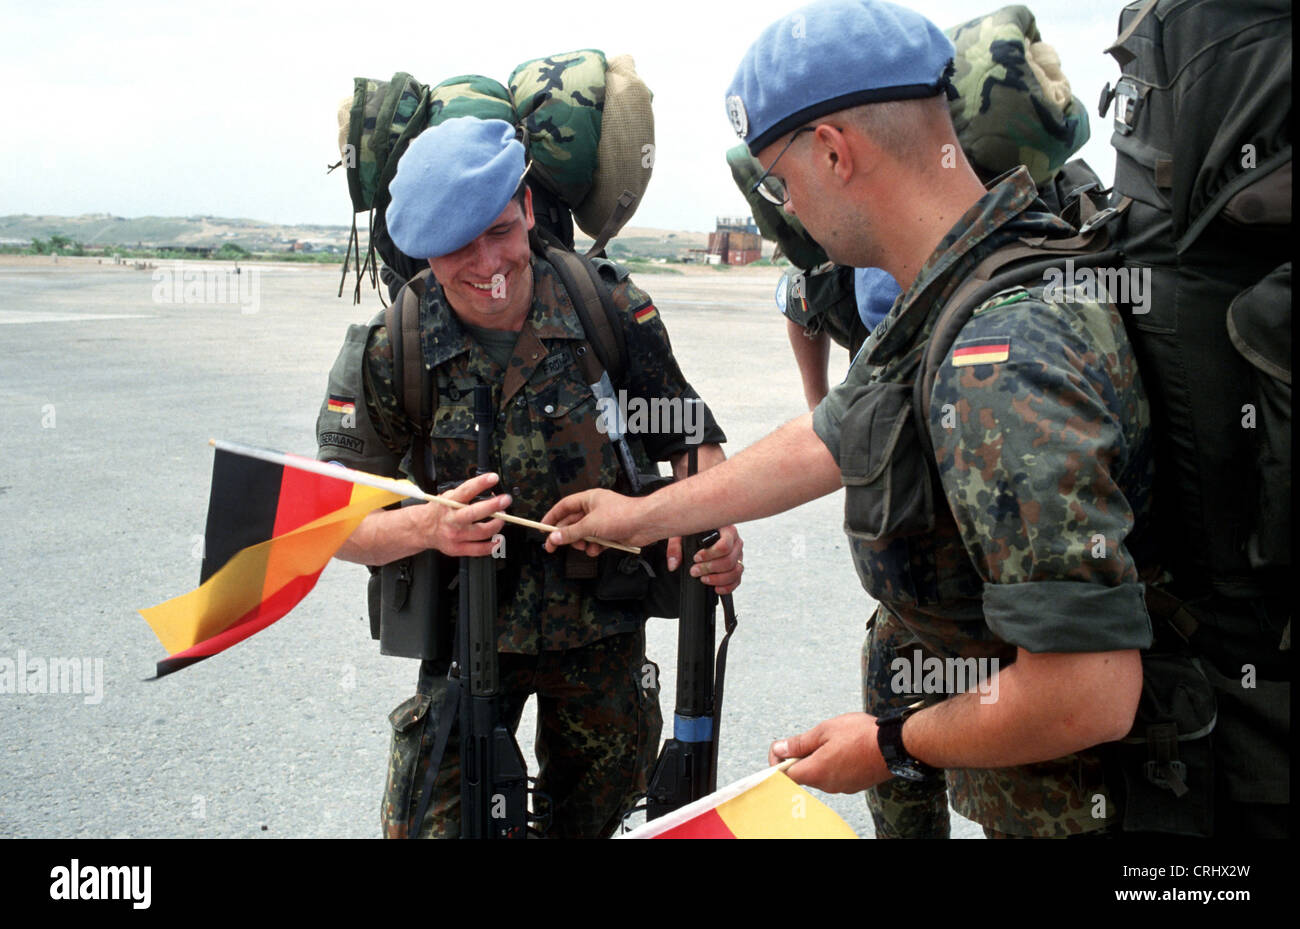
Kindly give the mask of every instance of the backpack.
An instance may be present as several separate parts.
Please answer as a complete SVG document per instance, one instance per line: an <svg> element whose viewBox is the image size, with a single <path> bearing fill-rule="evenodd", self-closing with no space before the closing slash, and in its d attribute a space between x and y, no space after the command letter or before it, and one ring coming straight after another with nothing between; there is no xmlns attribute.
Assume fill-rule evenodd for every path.
<svg viewBox="0 0 1300 929"><path fill-rule="evenodd" d="M1145 0L1127 5L1120 18L1121 35L1109 50L1124 70L1116 86L1103 92L1102 110L1114 103L1115 193L1132 199L1119 233L1129 264L1151 270L1151 312L1127 318L1162 437L1155 456L1164 491L1157 505L1160 542L1175 589L1185 600L1213 596L1248 601L1290 581L1290 413L1265 398L1289 391L1289 352L1285 352L1285 370L1255 363L1289 342L1290 108L1290 3L1285 0ZM1247 293L1271 276L1276 285Z"/></svg>
<svg viewBox="0 0 1300 929"><path fill-rule="evenodd" d="M1291 4L1286 0L1139 0L1120 13L1118 38L1108 50L1123 70L1116 86L1102 91L1101 115L1114 105L1115 195L1130 202L1115 231L1129 265L1149 274L1148 312L1124 318L1151 401L1156 475L1152 520L1159 573L1148 585L1148 606L1159 630L1174 627L1173 644L1189 653L1210 683L1218 718L1209 770L1203 773L1221 796L1217 811L1232 820L1215 824L1214 808L1199 817L1170 805L1169 791L1156 791L1155 802L1126 813L1126 828L1208 835L1227 827L1252 836L1284 831L1289 782L1291 498L1290 313L1291 140L1290 136ZM1149 784L1128 784L1146 799Z"/></svg>
<svg viewBox="0 0 1300 929"><path fill-rule="evenodd" d="M342 101L338 109L340 161L327 168L327 173L345 165L353 218L339 289L340 298L350 263L354 259L358 274L354 301L359 303L362 280L369 271L372 285L376 285L374 216L382 216L389 201L388 186L395 174L398 161L411 140L427 126L429 102L426 88L405 72L398 72L387 82L355 77L353 96ZM364 264L360 258L356 213L367 212L369 220L367 255Z"/></svg>
<svg viewBox="0 0 1300 929"><path fill-rule="evenodd" d="M589 49L527 61L515 68L508 87L481 75L456 76L429 88L402 71L384 83L357 77L350 105L346 100L339 110L341 160L329 169L346 165L354 215L353 228L339 290L340 297L351 264L358 272L353 302L359 302L362 279L367 273L376 287L379 258L384 262L383 279L394 299L401 286L426 267L426 263L400 252L387 232L385 217L389 186L407 144L426 128L460 116L504 120L515 125L532 163L527 182L532 192L537 223L553 239L572 250L574 221L595 240L588 254L597 255L634 213L652 173L654 148L652 95L637 75L632 57L625 55L607 60L602 52ZM368 212L368 248L364 262L360 255L355 213Z"/></svg>

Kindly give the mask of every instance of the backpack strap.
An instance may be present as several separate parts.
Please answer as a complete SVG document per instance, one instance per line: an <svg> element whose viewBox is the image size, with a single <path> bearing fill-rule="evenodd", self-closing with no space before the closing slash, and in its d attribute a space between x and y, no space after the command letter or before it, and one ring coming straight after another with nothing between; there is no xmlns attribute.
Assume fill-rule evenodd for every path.
<svg viewBox="0 0 1300 929"><path fill-rule="evenodd" d="M400 293L400 297L385 309L384 318L393 351L394 377L393 385L398 403L417 431L412 440L411 461L418 483L429 482L426 491L433 485L435 477L427 459L432 419L437 407L437 397L432 388L432 373L424 362L420 334L420 305L426 292L431 270L426 268L409 281Z"/></svg>
<svg viewBox="0 0 1300 929"><path fill-rule="evenodd" d="M639 197L630 190L625 189L616 202L613 210L591 246L587 251L585 257L590 258L601 255L606 244L622 227L635 210Z"/></svg>
<svg viewBox="0 0 1300 929"><path fill-rule="evenodd" d="M1121 32L1112 45L1104 50L1103 54L1110 54L1122 68L1136 57L1134 53L1123 46L1133 35L1146 17L1155 10L1158 0L1147 0L1146 4L1129 23L1128 27ZM1103 111L1100 115L1105 115Z"/></svg>
<svg viewBox="0 0 1300 929"><path fill-rule="evenodd" d="M626 339L623 326L613 305L609 289L590 260L582 257L570 250L554 245L542 235L533 236L534 249L556 269L579 317L585 335L602 366L616 385L624 384L628 366Z"/></svg>

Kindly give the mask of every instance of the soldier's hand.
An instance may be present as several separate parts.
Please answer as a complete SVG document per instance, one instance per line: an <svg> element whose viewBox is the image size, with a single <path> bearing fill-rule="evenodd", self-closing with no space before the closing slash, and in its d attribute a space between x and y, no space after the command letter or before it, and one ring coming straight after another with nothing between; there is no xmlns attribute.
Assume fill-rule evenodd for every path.
<svg viewBox="0 0 1300 929"><path fill-rule="evenodd" d="M719 530L719 539L711 546L697 552L689 573L694 577L700 577L705 584L715 587L715 592L720 595L731 593L739 586L744 568L742 560L743 543L735 526L728 525Z"/></svg>
<svg viewBox="0 0 1300 929"><path fill-rule="evenodd" d="M875 717L864 713L849 713L830 719L801 734L774 742L769 750L769 764L773 765L789 758L801 759L785 772L796 783L815 787L830 793L855 793L880 783L892 777L878 749Z"/></svg>
<svg viewBox="0 0 1300 929"><path fill-rule="evenodd" d="M623 496L607 490L595 489L564 497L540 521L560 527L557 531L552 532L545 543L546 551L553 552L562 545L569 544L589 555L599 554L603 547L595 543L581 541L585 537L594 536L635 545L643 545L662 537L648 532L638 514L641 499Z"/></svg>
<svg viewBox="0 0 1300 929"><path fill-rule="evenodd" d="M489 473L477 476L446 492L444 496L470 505L463 509L452 509L436 502L400 509L410 520L409 527L426 548L435 548L448 556L486 556L492 553L493 546L492 537L503 529L504 521L488 518L506 509L512 502L510 495L500 495L475 503L471 503L476 496L486 491L498 482L497 474Z"/></svg>

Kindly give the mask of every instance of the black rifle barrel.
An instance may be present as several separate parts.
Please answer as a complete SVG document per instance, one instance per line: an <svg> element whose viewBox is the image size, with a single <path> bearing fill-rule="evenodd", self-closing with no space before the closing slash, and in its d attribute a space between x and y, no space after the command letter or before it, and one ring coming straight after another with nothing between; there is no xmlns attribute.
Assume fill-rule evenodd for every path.
<svg viewBox="0 0 1300 929"><path fill-rule="evenodd" d="M460 558L460 588L461 664L469 684L461 699L461 829L463 838L525 838L527 828L527 771L516 740L502 719L496 636L497 598L494 559L490 556ZM484 385L475 385L474 410L477 444L477 474L491 469L492 425L491 388Z"/></svg>
<svg viewBox="0 0 1300 929"><path fill-rule="evenodd" d="M679 624L676 702L672 737L666 741L651 778L647 795L647 818L654 819L702 797L716 789L716 758L714 750L714 684L715 606L711 589L700 580L689 575L695 554L717 541L717 530L682 539L680 619ZM688 476L696 474L698 467L697 450L691 449L688 460Z"/></svg>

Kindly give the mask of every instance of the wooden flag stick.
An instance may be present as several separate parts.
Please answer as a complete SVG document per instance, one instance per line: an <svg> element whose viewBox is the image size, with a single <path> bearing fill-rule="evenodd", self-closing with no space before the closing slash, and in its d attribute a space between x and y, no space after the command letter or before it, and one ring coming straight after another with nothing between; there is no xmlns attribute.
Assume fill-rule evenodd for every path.
<svg viewBox="0 0 1300 929"><path fill-rule="evenodd" d="M211 438L208 445L230 452L362 485L385 490L399 495L440 504L453 509L465 509L468 504L440 495L427 494L411 481L392 479L348 468L340 465ZM556 531L558 527L500 512L493 515L506 522L548 533ZM641 548L595 537L586 537L583 539L605 547L640 555Z"/></svg>

